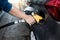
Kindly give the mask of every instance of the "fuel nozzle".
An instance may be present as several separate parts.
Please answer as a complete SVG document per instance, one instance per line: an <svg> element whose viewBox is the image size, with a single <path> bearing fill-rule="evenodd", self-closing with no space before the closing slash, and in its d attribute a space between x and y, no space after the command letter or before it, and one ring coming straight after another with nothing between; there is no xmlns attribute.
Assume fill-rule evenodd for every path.
<svg viewBox="0 0 60 40"><path fill-rule="evenodd" d="M39 13L34 12L36 13L32 12L32 15L34 19L35 19L37 23L40 23L43 19L43 17L39 15L37 14Z"/></svg>

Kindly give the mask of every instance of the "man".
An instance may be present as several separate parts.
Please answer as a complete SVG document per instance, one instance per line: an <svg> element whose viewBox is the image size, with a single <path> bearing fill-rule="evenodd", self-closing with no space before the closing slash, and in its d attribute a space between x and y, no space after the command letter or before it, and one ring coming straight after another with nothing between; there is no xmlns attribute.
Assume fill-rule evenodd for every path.
<svg viewBox="0 0 60 40"><path fill-rule="evenodd" d="M13 15L19 18L22 18L23 19L30 25L35 23L35 21L33 17L29 15L24 14L24 13L19 10L14 6L9 3L8 0L0 0L0 10L5 10L3 11L8 12Z"/></svg>

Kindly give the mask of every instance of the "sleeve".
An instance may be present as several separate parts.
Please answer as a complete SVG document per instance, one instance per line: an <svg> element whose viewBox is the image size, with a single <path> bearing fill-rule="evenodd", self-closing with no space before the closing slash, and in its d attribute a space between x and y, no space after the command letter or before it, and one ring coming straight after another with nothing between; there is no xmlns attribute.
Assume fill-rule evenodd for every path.
<svg viewBox="0 0 60 40"><path fill-rule="evenodd" d="M6 11L4 12L9 12L11 10L12 6L12 3L11 5L8 1L4 1L3 5L3 9L2 10Z"/></svg>

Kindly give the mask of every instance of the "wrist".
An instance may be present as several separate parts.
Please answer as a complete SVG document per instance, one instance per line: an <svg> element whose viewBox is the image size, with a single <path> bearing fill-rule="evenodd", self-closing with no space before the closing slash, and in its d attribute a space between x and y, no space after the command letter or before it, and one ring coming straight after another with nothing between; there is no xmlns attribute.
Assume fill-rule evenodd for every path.
<svg viewBox="0 0 60 40"><path fill-rule="evenodd" d="M26 20L28 17L28 15L24 14L22 18L22 19Z"/></svg>

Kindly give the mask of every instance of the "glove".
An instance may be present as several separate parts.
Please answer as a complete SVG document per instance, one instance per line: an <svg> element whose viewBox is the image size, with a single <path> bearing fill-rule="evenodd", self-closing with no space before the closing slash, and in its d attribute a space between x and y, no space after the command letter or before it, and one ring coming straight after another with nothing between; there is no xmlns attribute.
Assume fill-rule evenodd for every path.
<svg viewBox="0 0 60 40"><path fill-rule="evenodd" d="M38 24L43 18L44 17L37 15L39 14L34 14L32 11L32 15L33 17L36 21Z"/></svg>

